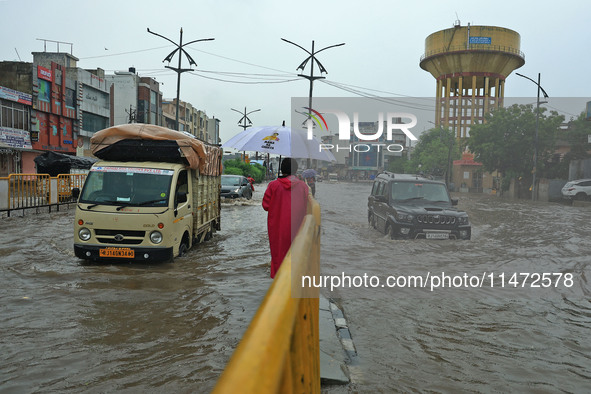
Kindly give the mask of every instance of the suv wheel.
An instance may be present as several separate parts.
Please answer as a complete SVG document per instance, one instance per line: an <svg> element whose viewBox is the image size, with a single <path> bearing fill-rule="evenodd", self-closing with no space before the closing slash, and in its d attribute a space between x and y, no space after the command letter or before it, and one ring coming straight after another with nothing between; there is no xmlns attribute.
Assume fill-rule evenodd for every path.
<svg viewBox="0 0 591 394"><path fill-rule="evenodd" d="M575 195L575 200L582 201L584 201L588 199L588 197L586 193L585 193L580 192Z"/></svg>

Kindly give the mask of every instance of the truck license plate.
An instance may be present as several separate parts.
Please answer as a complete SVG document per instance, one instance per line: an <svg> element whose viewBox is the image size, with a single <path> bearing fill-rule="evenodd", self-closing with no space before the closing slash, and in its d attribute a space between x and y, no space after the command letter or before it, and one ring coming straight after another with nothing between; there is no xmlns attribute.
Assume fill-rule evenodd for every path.
<svg viewBox="0 0 591 394"><path fill-rule="evenodd" d="M449 234L447 233L440 233L430 232L432 233L427 232L426 235L426 239L449 239Z"/></svg>
<svg viewBox="0 0 591 394"><path fill-rule="evenodd" d="M99 256L102 257L129 258L134 258L134 250L129 248L101 248L103 249L99 249Z"/></svg>

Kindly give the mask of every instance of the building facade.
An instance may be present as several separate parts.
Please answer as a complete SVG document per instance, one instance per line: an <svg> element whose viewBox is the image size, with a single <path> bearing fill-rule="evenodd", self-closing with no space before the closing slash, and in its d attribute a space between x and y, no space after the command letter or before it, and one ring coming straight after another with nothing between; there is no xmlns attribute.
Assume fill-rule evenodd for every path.
<svg viewBox="0 0 591 394"><path fill-rule="evenodd" d="M36 173L34 158L46 151L82 156L91 156L90 139L97 131L115 125L133 122L152 124L176 129L176 100L164 102L159 82L149 77L140 77L133 68L107 76L103 69L85 70L77 67L78 59L70 53L61 52L33 52L33 62L0 62L0 177L13 173ZM198 110L189 103L180 102L179 121L181 131L187 131L204 141L213 142L209 133L213 132L219 141L219 120L210 121L204 111Z"/></svg>
<svg viewBox="0 0 591 394"><path fill-rule="evenodd" d="M110 123L110 97L109 88L105 77L104 70L100 69L94 70L85 70L77 68L72 70L76 77L77 99L78 140L76 145L78 156L91 156L90 143L90 138L98 131L108 127Z"/></svg>
<svg viewBox="0 0 591 394"><path fill-rule="evenodd" d="M179 126L178 131L183 131L189 133L199 139L206 142L213 143L215 139L219 140L219 119L209 118L204 111L197 109L190 103L179 100ZM177 130L176 121L176 99L164 99L162 103L162 110L164 122L164 126L173 130Z"/></svg>
<svg viewBox="0 0 591 394"><path fill-rule="evenodd" d="M32 95L5 87L0 84L0 177L6 176L12 173L27 172L33 172L34 168L22 167L22 156L26 157L30 155L34 158L30 136L30 117L32 101Z"/></svg>

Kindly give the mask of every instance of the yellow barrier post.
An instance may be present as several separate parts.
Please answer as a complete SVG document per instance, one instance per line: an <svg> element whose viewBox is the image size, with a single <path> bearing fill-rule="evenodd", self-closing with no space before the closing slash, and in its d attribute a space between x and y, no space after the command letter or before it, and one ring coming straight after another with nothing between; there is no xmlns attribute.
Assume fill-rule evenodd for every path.
<svg viewBox="0 0 591 394"><path fill-rule="evenodd" d="M218 381L213 393L320 393L319 315L319 289L315 288L301 292L301 277L305 275L315 275L319 274L320 240L320 206L311 196L308 205L308 213L305 217L296 237L264 299L226 368Z"/></svg>

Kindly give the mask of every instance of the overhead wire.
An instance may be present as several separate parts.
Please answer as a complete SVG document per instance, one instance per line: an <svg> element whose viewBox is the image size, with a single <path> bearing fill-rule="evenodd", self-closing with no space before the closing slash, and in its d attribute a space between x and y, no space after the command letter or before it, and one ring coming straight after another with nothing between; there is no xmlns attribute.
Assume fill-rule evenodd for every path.
<svg viewBox="0 0 591 394"><path fill-rule="evenodd" d="M100 58L106 57L110 57L123 55L137 53L150 51L170 47L170 45L166 45L168 46L163 46L145 49L116 53L100 55L97 56L81 57L78 59L82 60Z"/></svg>
<svg viewBox="0 0 591 394"><path fill-rule="evenodd" d="M301 80L301 77L295 73L240 60L187 46L187 49L234 62L260 68L278 72L282 74L268 74L236 72L204 70L196 70L188 73L203 78L227 83L248 84L269 84L286 83ZM410 98L411 96L369 88L322 79L318 80L332 87L355 95L390 104L413 109L435 111L434 105L411 104L400 99L388 98L371 93L371 92L386 93L391 95ZM116 56L151 51L171 47L171 45L166 45L152 48L95 56L84 57L80 58L82 60ZM138 72L145 72L150 75L171 75L174 73L167 69L151 69L143 70L139 69ZM208 76L203 74L213 74L240 79L246 79L250 81L238 80L233 80ZM422 98L411 97L415 99L422 99Z"/></svg>

